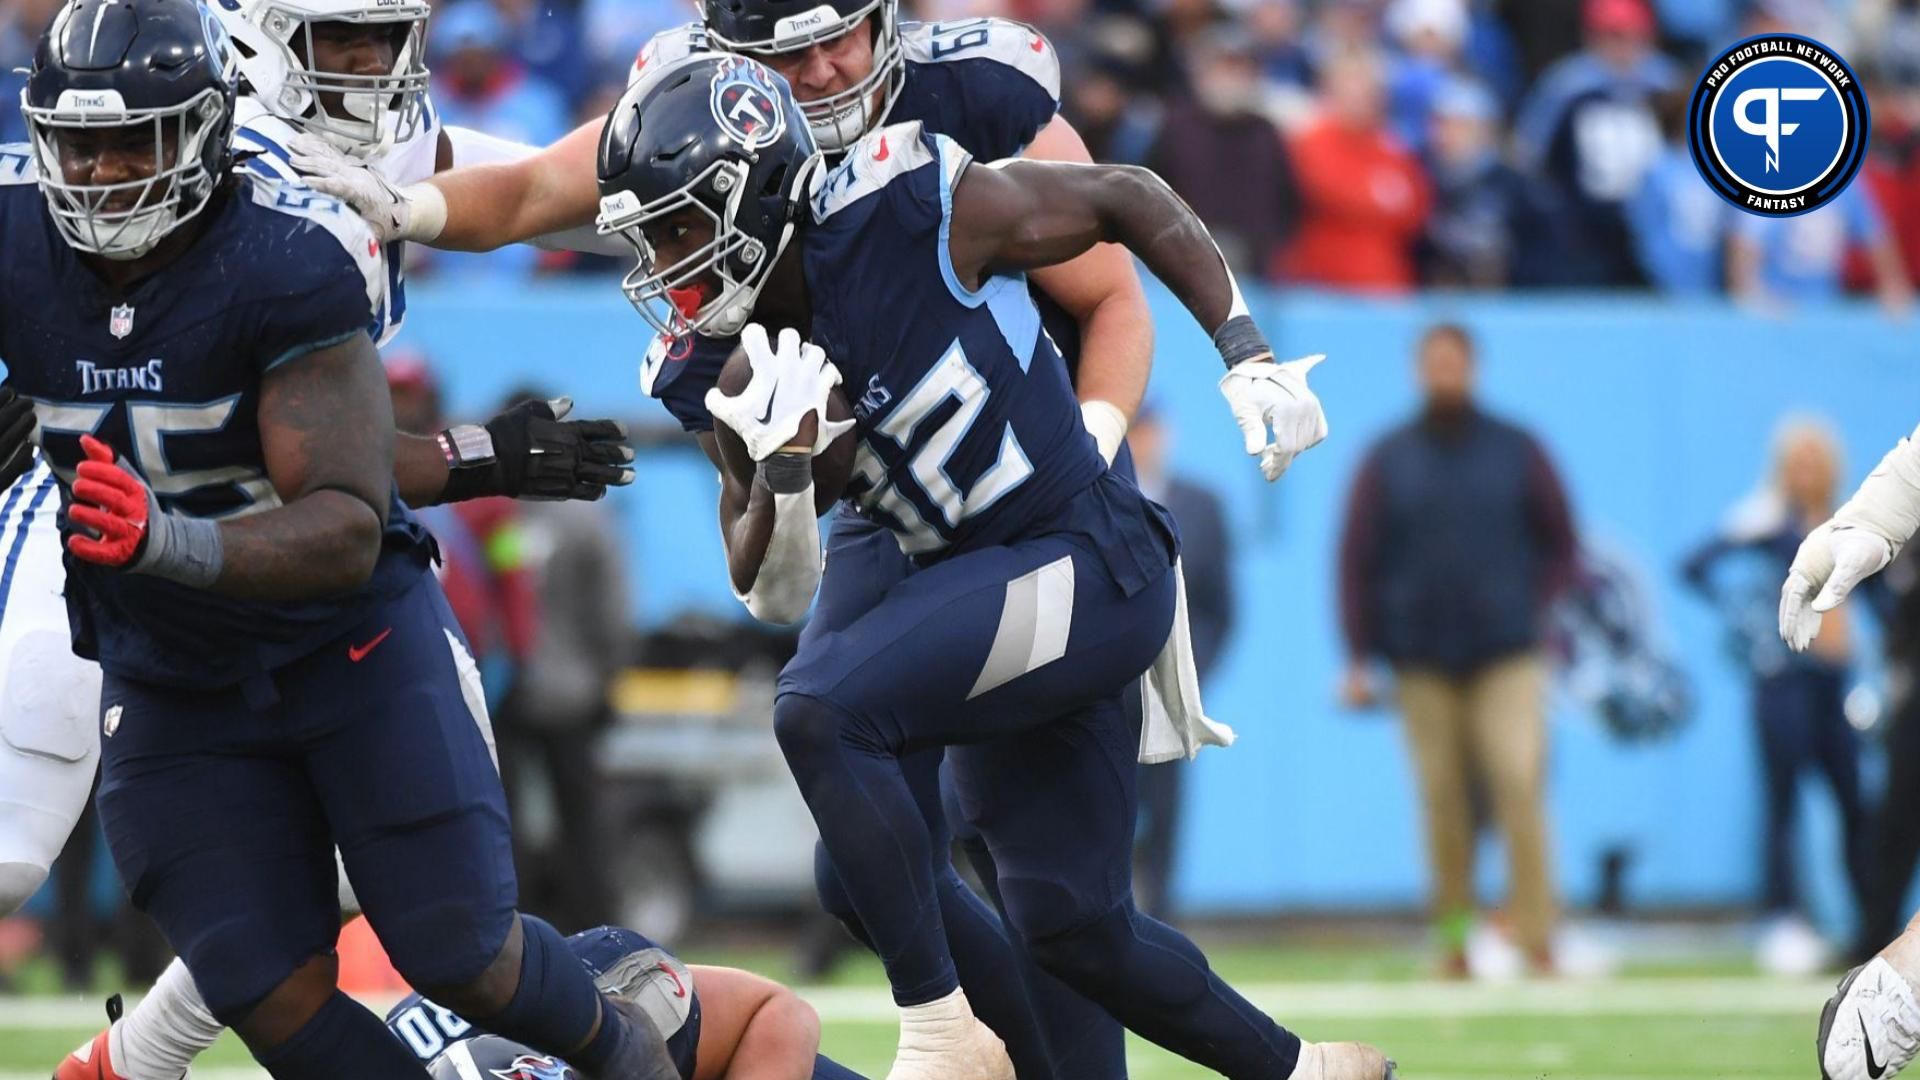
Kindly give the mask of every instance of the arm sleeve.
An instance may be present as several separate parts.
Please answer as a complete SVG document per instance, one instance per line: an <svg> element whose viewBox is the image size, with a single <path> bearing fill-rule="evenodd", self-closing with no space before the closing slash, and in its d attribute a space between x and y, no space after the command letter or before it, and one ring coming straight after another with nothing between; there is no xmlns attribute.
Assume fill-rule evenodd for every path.
<svg viewBox="0 0 1920 1080"><path fill-rule="evenodd" d="M1339 589L1343 630L1350 658L1357 661L1373 655L1378 651L1371 622L1373 573L1378 554L1379 504L1381 495L1379 453L1377 449L1368 456L1356 478L1350 495L1339 550Z"/></svg>

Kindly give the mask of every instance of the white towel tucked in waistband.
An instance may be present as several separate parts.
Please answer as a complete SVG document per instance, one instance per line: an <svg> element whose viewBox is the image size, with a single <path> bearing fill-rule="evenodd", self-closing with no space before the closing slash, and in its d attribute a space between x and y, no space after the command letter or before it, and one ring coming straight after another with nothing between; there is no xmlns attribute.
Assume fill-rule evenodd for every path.
<svg viewBox="0 0 1920 1080"><path fill-rule="evenodd" d="M1153 764L1194 757L1203 746L1231 746L1236 736L1231 728L1205 717L1192 650L1184 575L1178 559L1173 569L1176 579L1176 606L1169 638L1149 671L1141 677L1144 714L1138 759L1141 764Z"/></svg>

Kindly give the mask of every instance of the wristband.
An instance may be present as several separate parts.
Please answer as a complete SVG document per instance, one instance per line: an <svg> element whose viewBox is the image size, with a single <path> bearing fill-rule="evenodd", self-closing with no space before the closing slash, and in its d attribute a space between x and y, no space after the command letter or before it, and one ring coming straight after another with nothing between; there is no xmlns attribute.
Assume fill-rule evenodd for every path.
<svg viewBox="0 0 1920 1080"><path fill-rule="evenodd" d="M443 192L435 185L423 181L401 188L398 192L408 205L408 219L402 238L429 244L439 237L445 227L448 216L448 205Z"/></svg>
<svg viewBox="0 0 1920 1080"><path fill-rule="evenodd" d="M482 426L470 424L460 424L438 432L436 437L450 469L492 465L498 458L491 433Z"/></svg>
<svg viewBox="0 0 1920 1080"><path fill-rule="evenodd" d="M139 560L127 569L132 572L161 577L190 587L203 589L211 587L219 578L223 561L223 547L217 523L211 520L170 513L159 513L150 517L146 545Z"/></svg>
<svg viewBox="0 0 1920 1080"><path fill-rule="evenodd" d="M771 455L756 465L756 478L775 495L797 494L812 486L812 458L810 454L781 451Z"/></svg>
<svg viewBox="0 0 1920 1080"><path fill-rule="evenodd" d="M1095 399L1082 402L1080 406L1085 427L1096 443L1098 450L1107 463L1111 464L1127 434L1129 423L1125 413L1118 407L1107 401Z"/></svg>
<svg viewBox="0 0 1920 1080"><path fill-rule="evenodd" d="M1263 355L1271 355L1272 350L1263 335L1247 314L1238 314L1231 317L1213 333L1214 345L1229 369L1242 362Z"/></svg>

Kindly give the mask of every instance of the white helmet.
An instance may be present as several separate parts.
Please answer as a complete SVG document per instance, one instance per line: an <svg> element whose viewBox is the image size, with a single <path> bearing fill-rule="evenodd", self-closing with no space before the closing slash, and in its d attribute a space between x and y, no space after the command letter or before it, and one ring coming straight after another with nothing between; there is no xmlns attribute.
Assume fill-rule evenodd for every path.
<svg viewBox="0 0 1920 1080"><path fill-rule="evenodd" d="M411 138L421 121L429 77L424 55L426 25L431 10L426 0L218 0L210 5L226 25L238 51L245 89L275 115L295 126L326 139L345 153L368 158L384 147ZM392 70L383 76L321 72L313 69L313 24L327 22L390 25L396 37ZM320 94L340 94L342 116L321 107Z"/></svg>

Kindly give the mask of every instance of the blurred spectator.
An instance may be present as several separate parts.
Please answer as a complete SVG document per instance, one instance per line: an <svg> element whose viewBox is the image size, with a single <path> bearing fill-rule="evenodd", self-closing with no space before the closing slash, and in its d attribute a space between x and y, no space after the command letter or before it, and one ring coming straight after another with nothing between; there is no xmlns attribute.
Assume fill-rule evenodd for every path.
<svg viewBox="0 0 1920 1080"><path fill-rule="evenodd" d="M1257 111L1260 93L1258 73L1246 40L1222 27L1203 35L1192 48L1195 82L1192 95L1170 101L1148 162L1209 226L1229 265L1239 274L1266 273L1294 224L1297 206L1287 150L1276 127Z"/></svg>
<svg viewBox="0 0 1920 1080"><path fill-rule="evenodd" d="M1465 944L1475 911L1473 790L1477 781L1488 790L1508 852L1511 921L1519 944L1536 972L1552 970L1551 942L1556 918L1544 801L1546 742L1542 632L1548 605L1574 573L1575 539L1567 499L1541 446L1526 430L1482 412L1474 400L1475 363L1472 341L1463 328L1445 323L1428 329L1418 346L1423 411L1373 444L1353 485L1341 545L1339 570L1342 618L1351 661L1340 694L1348 707L1365 707L1377 700L1368 662L1381 658L1394 667L1403 721L1419 778L1432 878L1432 897L1449 975L1466 974Z"/></svg>
<svg viewBox="0 0 1920 1080"><path fill-rule="evenodd" d="M490 0L508 27L508 35L517 58L531 73L559 90L568 102L579 101L588 90L590 77L596 69L581 37L581 21L575 6L569 3L553 3L546 0ZM629 65L634 57L628 54L622 57Z"/></svg>
<svg viewBox="0 0 1920 1080"><path fill-rule="evenodd" d="M1861 790L1858 734L1846 719L1844 705L1852 653L1852 621L1847 606L1829 612L1809 653L1788 652L1774 629L1779 586L1805 533L1831 515L1840 462L1837 439L1823 422L1790 419L1777 433L1765 489L1736 508L1722 532L1688 557L1682 569L1687 582L1727 617L1738 658L1753 677L1752 704L1763 773L1766 808L1760 905L1767 924L1759 946L1762 966L1776 974L1811 974L1825 963L1825 947L1802 915L1792 867L1794 826L1803 769L1818 769L1833 795L1841 818L1848 878L1857 898L1864 896L1869 866L1867 816ZM1881 587L1878 579L1862 587L1867 596Z"/></svg>
<svg viewBox="0 0 1920 1080"><path fill-rule="evenodd" d="M1903 315L1911 305L1911 287L1899 252L1866 184L1854 184L1823 207L1793 217L1772 218L1740 213L1728 245L1728 290L1738 299L1759 308L1819 304L1839 298L1843 291L1843 276L1850 244L1864 250L1870 262L1876 295L1889 314Z"/></svg>
<svg viewBox="0 0 1920 1080"><path fill-rule="evenodd" d="M1414 250L1430 204L1427 183L1418 162L1386 127L1379 65L1371 56L1354 55L1333 63L1321 72L1322 117L1295 135L1290 144L1290 155L1300 190L1300 227L1279 265L1286 280L1349 289L1403 291L1414 285Z"/></svg>
<svg viewBox="0 0 1920 1080"><path fill-rule="evenodd" d="M612 921L614 900L606 819L598 797L601 784L594 765L596 743L613 719L613 682L630 657L633 631L622 539L607 507L600 502L522 502L527 567L541 600L541 618L534 648L499 713L496 726L509 801L516 813L528 798L531 768L543 774L557 813L557 832L547 850L536 856L516 831L519 862L545 901L533 909L554 912L554 921L574 930ZM550 396L534 390L509 394L506 404Z"/></svg>
<svg viewBox="0 0 1920 1080"><path fill-rule="evenodd" d="M1655 25L1644 0L1586 0L1582 7L1587 47L1551 67L1534 87L1517 120L1514 137L1519 166L1559 208L1563 234L1549 241L1560 248L1546 264L1555 270L1548 279L1523 283L1590 287L1635 285L1643 283L1623 205L1638 193L1646 173L1661 152L1660 128L1650 105L1653 96L1678 85L1678 72L1673 62L1653 49Z"/></svg>
<svg viewBox="0 0 1920 1080"><path fill-rule="evenodd" d="M1429 130L1438 98L1458 77L1460 53L1468 30L1467 0L1396 0L1388 10L1388 24L1399 52L1390 67L1389 101L1392 127L1402 142L1418 154L1427 151Z"/></svg>
<svg viewBox="0 0 1920 1080"><path fill-rule="evenodd" d="M1582 0L1493 0L1495 13L1508 30L1518 49L1524 82L1532 83L1552 66L1579 48Z"/></svg>
<svg viewBox="0 0 1920 1080"><path fill-rule="evenodd" d="M1171 512L1180 529L1188 611L1196 669L1203 686L1218 660L1234 624L1233 551L1220 497L1203 485L1170 472L1168 462L1172 433L1151 405L1136 415L1127 435L1141 490ZM1141 910L1159 919L1169 917L1168 894L1176 859L1182 786L1187 764L1175 761L1140 768L1139 801L1142 818L1137 843L1135 891Z"/></svg>
<svg viewBox="0 0 1920 1080"><path fill-rule="evenodd" d="M1119 58L1101 53L1069 68L1064 84L1062 110L1086 144L1093 160L1104 163L1138 164L1146 160L1156 138L1159 124L1158 110L1131 97L1131 67Z"/></svg>
<svg viewBox="0 0 1920 1080"><path fill-rule="evenodd" d="M441 553L435 574L463 631L482 680L489 708L497 707L516 673L533 652L538 601L527 572L518 503L503 497L489 497L416 509L417 514L433 535ZM432 433L447 426L438 382L427 359L416 353L398 352L386 357L386 369L397 429L414 434Z"/></svg>
<svg viewBox="0 0 1920 1080"><path fill-rule="evenodd" d="M432 31L433 67L432 92L442 123L476 129L504 139L541 147L568 131L570 115L560 91L530 71L508 51L510 28L489 0L462 0L435 10ZM485 254L435 252L429 256L433 274L513 278L531 275L540 253L528 245L516 245Z"/></svg>
<svg viewBox="0 0 1920 1080"><path fill-rule="evenodd" d="M1274 85L1302 88L1310 87L1313 81L1310 57L1301 39L1301 17L1299 0L1257 0L1243 12L1242 21L1265 80Z"/></svg>
<svg viewBox="0 0 1920 1080"><path fill-rule="evenodd" d="M1901 64L1889 68L1883 77L1872 80L1870 91L1873 129L1862 176L1855 182L1867 184L1885 221L1885 229L1901 255L1904 271L1909 281L1920 278L1920 16L1915 17L1914 52Z"/></svg>
<svg viewBox="0 0 1920 1080"><path fill-rule="evenodd" d="M1436 99L1430 155L1434 203L1423 246L1423 280L1431 285L1497 289L1506 284L1515 255L1526 190L1522 177L1501 159L1498 148L1497 107L1490 94L1477 84L1456 78Z"/></svg>
<svg viewBox="0 0 1920 1080"><path fill-rule="evenodd" d="M1701 178L1689 152L1686 113L1689 95L1676 88L1655 99L1666 142L1648 171L1641 192L1624 205L1639 264L1649 282L1660 292L1673 296L1717 295L1723 286L1722 259L1729 227L1739 212L1718 196Z"/></svg>

